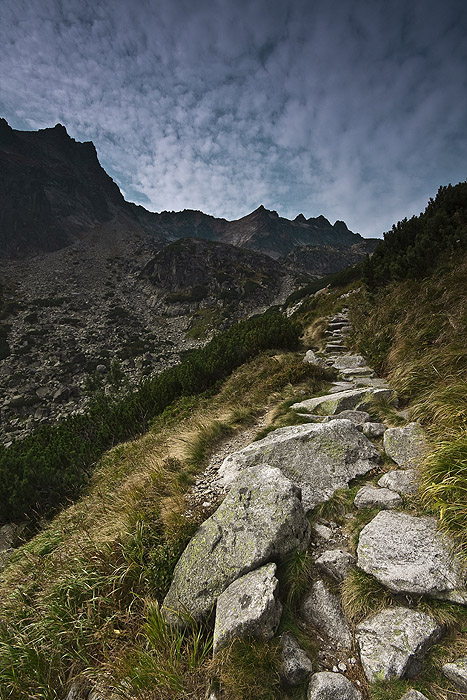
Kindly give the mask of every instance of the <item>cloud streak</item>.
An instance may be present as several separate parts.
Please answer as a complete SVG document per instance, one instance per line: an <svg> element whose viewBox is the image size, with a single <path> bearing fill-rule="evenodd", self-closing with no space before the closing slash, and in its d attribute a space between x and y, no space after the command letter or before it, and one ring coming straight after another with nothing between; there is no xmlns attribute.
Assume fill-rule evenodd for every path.
<svg viewBox="0 0 467 700"><path fill-rule="evenodd" d="M153 210L193 208L228 218L240 217L261 203L291 218L301 211L307 216L325 215L332 220L342 219L365 235L379 235L401 217L419 212L440 184L466 179L467 47L464 39L467 26L467 9L457 2L359 0L355 2L288 0L242 0L234 5L228 0L139 0L131 4L123 0L39 0L35 2L3 0L0 36L4 49L0 62L2 75L1 112L15 128L41 128L61 121L77 140L94 140L101 162L129 198Z"/></svg>

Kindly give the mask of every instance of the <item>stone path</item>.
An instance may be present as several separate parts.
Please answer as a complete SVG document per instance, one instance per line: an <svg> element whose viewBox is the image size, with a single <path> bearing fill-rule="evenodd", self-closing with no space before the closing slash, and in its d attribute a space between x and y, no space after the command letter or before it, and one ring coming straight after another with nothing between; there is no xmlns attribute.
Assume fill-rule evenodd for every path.
<svg viewBox="0 0 467 700"><path fill-rule="evenodd" d="M412 678L422 670L427 652L443 638L444 629L430 613L415 608L420 595L467 605L467 579L453 555L449 538L439 536L436 519L403 511L417 493L417 471L430 446L420 426L412 422L400 428L389 428L382 422L371 420L374 399L380 397L397 407L397 395L360 356L347 350L348 321L346 308L329 321L323 353L308 350L303 361L333 367L339 374L326 395L292 405L304 423L274 430L262 440L247 445L256 427L224 444L196 484L193 498L214 502L225 488L227 495L212 516L203 523L180 558L162 611L168 623L183 627L189 618L201 619L213 615L215 622L215 653L230 640L248 635L267 640L276 634L282 611L277 565L293 552L308 552L312 563L310 585L298 605L298 625L320 646L314 663L288 631L281 636L283 684L293 686L308 681L308 700L360 700L367 697L366 685L376 679ZM354 570L364 572L385 587L393 604L363 619L356 627L345 618L340 588ZM313 507L332 498L336 490L348 487L355 477L369 476L356 495L353 512L346 515L350 523L365 508L379 511L361 530L356 552L352 552L346 527L313 515ZM443 668L447 681L459 690L459 698L467 688L467 659L450 659ZM427 700L423 694L412 688L399 700ZM393 460L393 468L382 473L382 454ZM212 692L210 699L221 700L222 696Z"/></svg>
<svg viewBox="0 0 467 700"><path fill-rule="evenodd" d="M299 402L292 406L304 423L274 430L264 439L242 447L236 439L224 446L221 468L218 453L197 484L198 493L218 494L222 485L229 495L195 535L177 564L172 584L162 609L170 624L184 625L187 614L198 619L216 610L216 652L225 640L250 635L269 640L277 628L281 614L275 565L295 549L308 550L313 562L313 580L299 607L299 622L320 644L316 669L290 633L282 636L284 682L293 685L310 676L308 698L361 698L367 682L380 678L410 678L421 671L426 653L443 636L443 628L427 613L413 609L419 595L467 604L466 578L452 555L448 538L438 535L436 519L403 513L404 503L417 493L417 469L429 447L421 426L412 423L397 429L369 419L374 399L379 397L397 406L397 395L360 356L349 352L345 341L350 328L345 309L329 321L323 354L307 351L303 362L332 366L339 374L326 395ZM355 514L368 507L380 510L361 531L356 556L350 551L349 537L338 524L314 518L310 530L306 516L317 504L330 499L338 488L346 488L356 477L381 471L381 452L393 460L394 468L362 486L354 499ZM345 618L338 589L354 566L376 579L397 597L398 603L364 619L355 629ZM465 687L465 659L454 659L445 666L445 676L461 689Z"/></svg>

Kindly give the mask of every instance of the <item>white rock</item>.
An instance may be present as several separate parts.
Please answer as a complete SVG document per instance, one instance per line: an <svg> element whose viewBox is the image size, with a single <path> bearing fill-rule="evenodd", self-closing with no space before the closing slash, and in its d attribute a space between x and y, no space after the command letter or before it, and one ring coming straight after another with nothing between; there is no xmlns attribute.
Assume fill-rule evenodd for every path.
<svg viewBox="0 0 467 700"><path fill-rule="evenodd" d="M429 445L424 431L418 423L412 422L404 427L387 429L384 435L383 442L384 449L387 455L393 459L398 465L404 468L413 468L420 464L426 455L429 449Z"/></svg>
<svg viewBox="0 0 467 700"><path fill-rule="evenodd" d="M408 691L399 699L402 700L428 700L428 698L424 695L418 691L414 689L412 689Z"/></svg>
<svg viewBox="0 0 467 700"><path fill-rule="evenodd" d="M400 512L382 511L361 530L357 551L359 568L372 575L381 583L393 592L428 596L438 599L467 604L467 591L465 587L465 577L458 562L453 559L450 549L451 542L447 536L443 536L438 532L436 519L429 517L417 517Z"/></svg>
<svg viewBox="0 0 467 700"><path fill-rule="evenodd" d="M386 488L378 488L371 485L364 485L358 492L354 500L355 507L359 509L371 507L377 507L381 509L394 509L402 504L402 500L399 494Z"/></svg>
<svg viewBox="0 0 467 700"><path fill-rule="evenodd" d="M349 552L337 549L335 550L327 550L317 559L315 563L317 567L338 581L343 581L352 567L356 565L356 558Z"/></svg>
<svg viewBox="0 0 467 700"><path fill-rule="evenodd" d="M413 469L407 469L405 470L393 470L384 474L378 481L378 485L392 490L404 495L411 495L416 494L418 490L417 481L417 472Z"/></svg>
<svg viewBox="0 0 467 700"><path fill-rule="evenodd" d="M442 630L434 618L424 613L401 607L385 609L357 626L356 638L360 649L360 657L366 677L371 682L377 679L384 680L389 680L393 678L412 677L418 674L422 667L424 657L429 650L441 637Z"/></svg>
<svg viewBox="0 0 467 700"><path fill-rule="evenodd" d="M325 672L321 672L313 675L311 678L307 693L307 700L361 700L361 694L346 677L339 673Z"/></svg>
<svg viewBox="0 0 467 700"><path fill-rule="evenodd" d="M443 665L442 669L445 676L461 691L467 692L467 657L465 657Z"/></svg>
<svg viewBox="0 0 467 700"><path fill-rule="evenodd" d="M332 366L339 370L348 369L362 367L366 367L366 359L360 355L347 354L343 356L336 359Z"/></svg>
<svg viewBox="0 0 467 700"><path fill-rule="evenodd" d="M265 640L272 638L278 626L282 611L282 606L277 596L279 582L275 576L276 568L275 563L270 563L235 580L218 598L217 603L213 642L213 652L216 653L231 640L249 636Z"/></svg>
<svg viewBox="0 0 467 700"><path fill-rule="evenodd" d="M187 614L199 620L210 612L218 596L237 578L271 560L281 560L290 552L307 546L310 536L310 526L306 518L300 499L300 490L276 468L264 464L245 470L234 484L223 502L211 517L206 520L191 540L176 565L171 586L162 606L164 617L170 624L183 625Z"/></svg>
<svg viewBox="0 0 467 700"><path fill-rule="evenodd" d="M391 401L395 401L395 394L392 389L366 387L368 388L358 388L312 398L296 403L291 406L292 409L298 411L305 409L311 411L317 410L323 414L328 415L334 415L344 410L365 410L371 406L373 398Z"/></svg>
<svg viewBox="0 0 467 700"><path fill-rule="evenodd" d="M378 438L382 437L386 431L386 427L383 423L373 422L367 422L363 424L363 431L364 435L365 435L371 439Z"/></svg>
<svg viewBox="0 0 467 700"><path fill-rule="evenodd" d="M310 623L325 633L325 635L339 647L350 648L352 643L352 636L349 628L345 620L341 603L338 597L327 589L323 581L318 579L313 584L310 592L305 599L301 608L301 614L304 620Z"/></svg>

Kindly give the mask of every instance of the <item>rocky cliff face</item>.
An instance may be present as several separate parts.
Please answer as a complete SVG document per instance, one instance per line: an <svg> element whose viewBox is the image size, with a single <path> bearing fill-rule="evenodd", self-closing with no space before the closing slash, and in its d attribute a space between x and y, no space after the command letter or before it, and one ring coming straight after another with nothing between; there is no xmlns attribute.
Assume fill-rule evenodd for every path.
<svg viewBox="0 0 467 700"><path fill-rule="evenodd" d="M378 239L362 239L361 241L350 246L338 245L310 245L296 246L286 255L278 259L280 263L295 271L318 278L335 273L345 268L356 264L372 253L378 243Z"/></svg>
<svg viewBox="0 0 467 700"><path fill-rule="evenodd" d="M128 230L143 231L160 242L187 237L201 238L233 245L266 254L275 259L288 254L297 246L353 246L364 241L360 235L350 231L344 222L337 220L333 226L324 216L307 219L301 214L291 221L261 206L251 213L235 221L229 221L194 211L152 213L141 207L125 201L118 187L100 165L93 142L80 143L71 138L61 124L34 132L13 130L4 119L0 119L0 165L3 176L0 182L0 252L10 257L23 257L38 253L58 250L80 239L95 226L124 217ZM334 256L336 251L329 250L329 255Z"/></svg>
<svg viewBox="0 0 467 700"><path fill-rule="evenodd" d="M128 230L127 221L112 220L61 250L10 263L0 274L0 394L0 439L5 443L28 432L39 424L60 418L86 406L90 387L98 381L105 389L113 379L115 366L130 385L142 376L159 372L179 361L180 353L205 342L215 330L226 328L238 319L263 311L271 305L282 302L294 288L295 279L288 270L268 257L219 243L195 239L182 239L160 250L155 238Z"/></svg>
<svg viewBox="0 0 467 700"><path fill-rule="evenodd" d="M139 228L132 209L126 203L118 187L100 166L95 148L91 142L80 143L69 137L64 126L58 124L53 128L30 132L13 130L4 119L0 119L0 168L2 175L0 182L0 251L8 256L21 257L30 254L57 250L76 241L96 225L110 221L120 214L124 214L135 227Z"/></svg>

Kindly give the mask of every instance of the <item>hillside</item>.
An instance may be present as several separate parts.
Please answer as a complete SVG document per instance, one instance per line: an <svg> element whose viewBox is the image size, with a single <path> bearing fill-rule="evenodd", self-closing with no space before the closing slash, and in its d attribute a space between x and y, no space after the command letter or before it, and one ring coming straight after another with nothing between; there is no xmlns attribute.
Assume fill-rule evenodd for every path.
<svg viewBox="0 0 467 700"><path fill-rule="evenodd" d="M466 356L465 257L447 252L424 278L389 282L370 292L348 274L301 300L292 317L303 327L302 349L292 349L297 330L279 324L273 332L267 314L253 332L251 358L199 395L191 390L151 419L142 407L149 431L101 456L82 495L11 556L1 580L3 626L0 630L0 684L9 689L5 697L90 698L94 690L106 700L122 697L161 700L209 696L226 700L315 698L321 683L356 700L421 700L460 700L463 696L461 659L466 656L466 578L442 539L435 534L437 516L465 555L467 514L465 491ZM258 559L226 589L249 583L238 595L253 596L253 573L258 572L278 590L269 599L273 624L282 605L281 622L274 637L265 640L241 639L212 653L212 643L219 645L219 623L192 610L193 621L185 631L167 626L167 606L173 611L177 582L211 580L223 560L223 538L231 538L224 551L242 557L251 550L240 547L244 535L282 543L272 559ZM226 496L223 489L238 469L249 469L249 481L243 481ZM284 675L283 644L302 671L295 677ZM391 640L410 620L406 649ZM327 473L345 485L325 494ZM144 274L160 276L157 253ZM208 523L220 523L212 543ZM220 361L232 355L223 350L212 355ZM200 243L195 240L185 244L189 255ZM207 561L198 536L211 548ZM318 471L305 472L319 455ZM301 484L302 501L289 478ZM274 535L282 513L290 513ZM311 511L303 521L303 504ZM313 440L323 440L313 452ZM241 605L251 611L245 596Z"/></svg>

